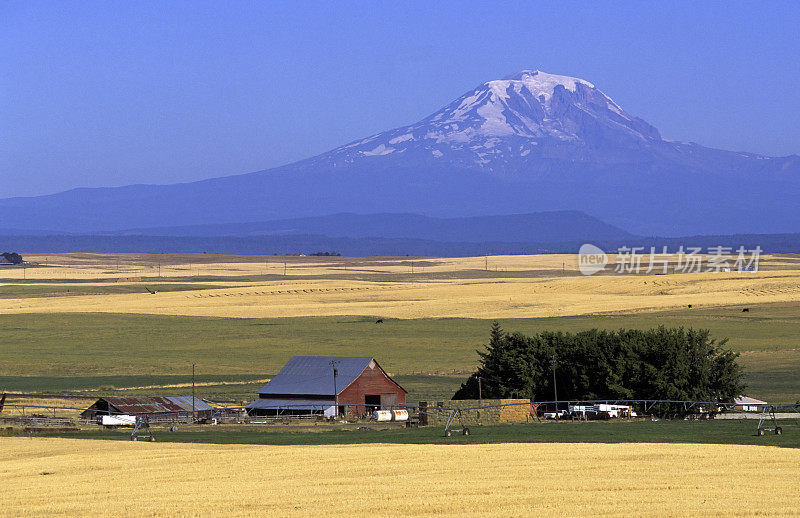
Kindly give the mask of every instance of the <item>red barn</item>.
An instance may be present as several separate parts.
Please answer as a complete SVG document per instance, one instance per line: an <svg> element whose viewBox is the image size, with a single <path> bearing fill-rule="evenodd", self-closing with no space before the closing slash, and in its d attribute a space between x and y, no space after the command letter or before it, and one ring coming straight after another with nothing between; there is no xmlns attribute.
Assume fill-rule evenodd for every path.
<svg viewBox="0 0 800 518"><path fill-rule="evenodd" d="M405 404L407 391L393 380L389 376L372 357L343 357L293 356L278 374L259 390L259 399L246 406L249 415L302 415L319 414L327 416L342 415L362 415L379 408L388 408Z"/></svg>

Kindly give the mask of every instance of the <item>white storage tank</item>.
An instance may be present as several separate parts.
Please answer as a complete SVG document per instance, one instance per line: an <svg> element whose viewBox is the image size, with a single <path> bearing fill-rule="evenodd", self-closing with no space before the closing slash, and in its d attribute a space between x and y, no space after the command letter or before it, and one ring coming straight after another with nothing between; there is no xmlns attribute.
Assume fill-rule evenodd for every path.
<svg viewBox="0 0 800 518"><path fill-rule="evenodd" d="M372 419L379 422L392 421L392 412L388 410L375 410L372 415Z"/></svg>
<svg viewBox="0 0 800 518"><path fill-rule="evenodd" d="M392 415L393 421L407 421L409 416L408 411L404 409L394 409L396 410L392 410Z"/></svg>

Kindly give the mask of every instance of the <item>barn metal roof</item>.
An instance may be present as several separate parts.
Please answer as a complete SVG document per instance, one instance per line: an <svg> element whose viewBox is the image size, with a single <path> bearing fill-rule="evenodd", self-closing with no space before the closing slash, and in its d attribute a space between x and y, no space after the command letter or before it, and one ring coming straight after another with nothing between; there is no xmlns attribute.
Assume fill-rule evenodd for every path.
<svg viewBox="0 0 800 518"><path fill-rule="evenodd" d="M323 410L335 405L335 400L306 400L284 399L257 399L246 406L247 409L308 409Z"/></svg>
<svg viewBox="0 0 800 518"><path fill-rule="evenodd" d="M376 367L378 363L371 357L340 357L318 356L293 356L281 370L278 374L259 390L259 394L296 395L312 395L335 396L332 361L336 361L336 367L338 372L336 382L336 392L340 393L348 386L373 362Z"/></svg>
<svg viewBox="0 0 800 518"><path fill-rule="evenodd" d="M121 412L134 415L139 414L148 414L178 412L192 412L192 396L172 396L170 397L104 397L99 399L104 400ZM204 411L213 410L213 408L201 399L194 398L194 411Z"/></svg>

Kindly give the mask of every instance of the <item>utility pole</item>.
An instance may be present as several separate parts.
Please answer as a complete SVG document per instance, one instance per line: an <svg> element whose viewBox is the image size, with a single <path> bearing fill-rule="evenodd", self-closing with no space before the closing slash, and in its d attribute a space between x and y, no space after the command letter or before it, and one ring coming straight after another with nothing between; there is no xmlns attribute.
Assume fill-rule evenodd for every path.
<svg viewBox="0 0 800 518"><path fill-rule="evenodd" d="M488 256L489 255L485 256L485 271L488 271Z"/></svg>
<svg viewBox="0 0 800 518"><path fill-rule="evenodd" d="M481 382L482 378L479 376L477 377L478 381L478 384L479 400L482 400L482 387Z"/></svg>
<svg viewBox="0 0 800 518"><path fill-rule="evenodd" d="M338 370L335 365L339 363L337 360L332 360L329 364L332 366L333 372L334 393L335 401L335 417L338 417L338 397L337 382Z"/></svg>
<svg viewBox="0 0 800 518"><path fill-rule="evenodd" d="M556 380L556 355L557 354L553 353L552 358L553 381L554 389L554 401L558 401L557 389ZM556 404L556 410L557 408L557 402Z"/></svg>
<svg viewBox="0 0 800 518"><path fill-rule="evenodd" d="M287 271L287 264L285 260L284 263L284 270L283 275L285 278Z"/></svg>
<svg viewBox="0 0 800 518"><path fill-rule="evenodd" d="M195 363L193 363L192 366L192 420L194 421L196 415L195 404Z"/></svg>

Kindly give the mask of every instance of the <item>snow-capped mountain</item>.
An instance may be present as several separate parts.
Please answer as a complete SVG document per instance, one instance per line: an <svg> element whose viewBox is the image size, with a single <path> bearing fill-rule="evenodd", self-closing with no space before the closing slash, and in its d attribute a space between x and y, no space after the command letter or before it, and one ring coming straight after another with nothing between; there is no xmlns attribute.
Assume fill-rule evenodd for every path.
<svg viewBox="0 0 800 518"><path fill-rule="evenodd" d="M747 153L726 152L663 139L657 129L641 119L629 114L608 96L591 83L582 79L545 73L537 70L526 70L502 79L484 83L418 123L384 132L346 145L320 157L333 165L342 165L371 157L410 154L417 160L426 158L472 168L481 168L502 175L517 173L530 179L531 172L540 168L542 160L565 160L571 162L586 162L598 165L659 158L683 160L701 168L710 153L717 162L734 162L746 160L786 161ZM708 164L707 170L716 170L715 164Z"/></svg>
<svg viewBox="0 0 800 518"><path fill-rule="evenodd" d="M580 146L587 152L598 144L598 138L614 138L616 145L635 147L651 142L662 141L658 131L647 123L628 114L610 98L590 83L581 79L526 70L503 79L484 83L418 123L379 134L345 146L331 153L335 160L354 160L360 157L381 156L397 153L424 151L436 159L451 159L464 160L491 169L497 169L518 160L529 161L539 157L561 156Z"/></svg>
<svg viewBox="0 0 800 518"><path fill-rule="evenodd" d="M579 210L635 233L671 235L686 234L800 232L800 156L777 158L719 150L663 139L656 128L627 112L593 84L581 79L528 70L501 79L485 82L419 122L352 142L322 155L266 171L183 184L76 190L49 196L0 200L5 226L85 232L134 228L251 222L342 213L415 213L444 217Z"/></svg>

